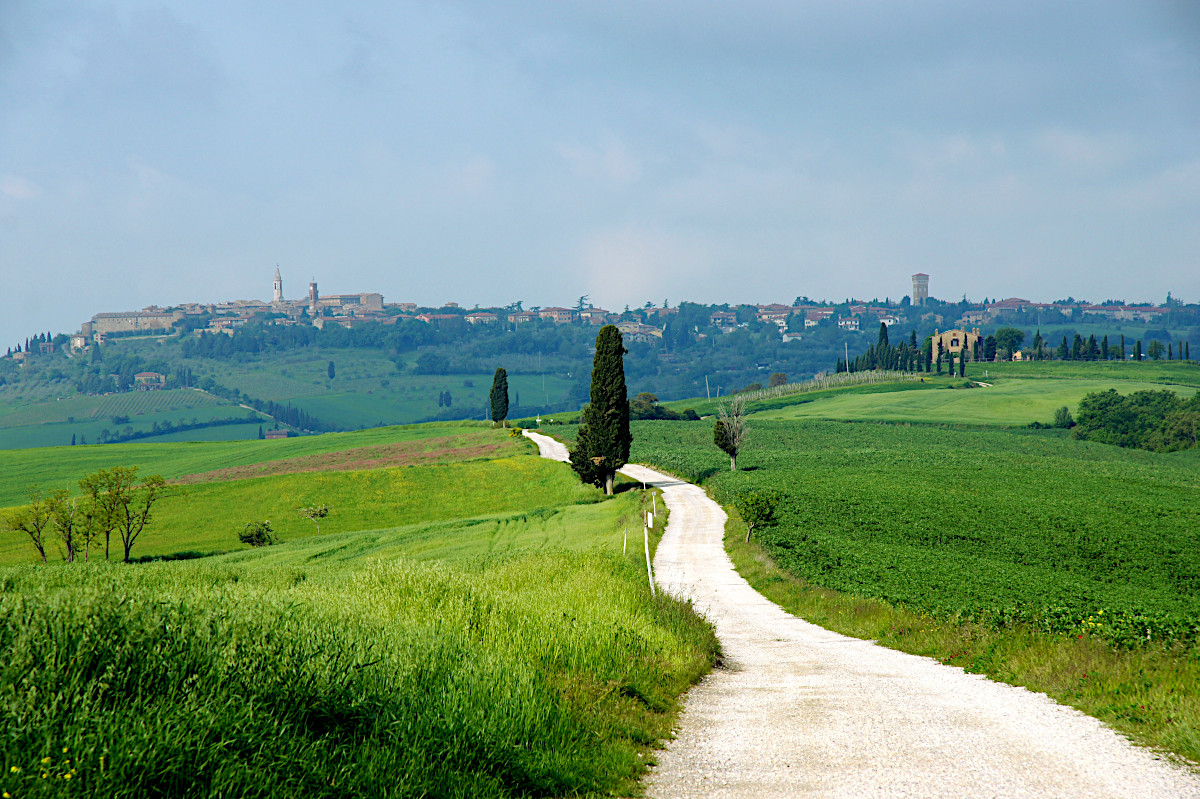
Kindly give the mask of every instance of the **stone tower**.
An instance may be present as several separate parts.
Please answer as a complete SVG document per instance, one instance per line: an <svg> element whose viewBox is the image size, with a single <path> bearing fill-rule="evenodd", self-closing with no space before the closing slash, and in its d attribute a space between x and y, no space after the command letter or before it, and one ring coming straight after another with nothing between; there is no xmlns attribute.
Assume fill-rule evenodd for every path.
<svg viewBox="0 0 1200 799"><path fill-rule="evenodd" d="M278 303L283 300L282 280L278 264L274 275L273 298L273 302Z"/></svg>
<svg viewBox="0 0 1200 799"><path fill-rule="evenodd" d="M928 298L928 291L929 275L922 273L912 275L913 290L912 299L912 305L922 306L925 305Z"/></svg>
<svg viewBox="0 0 1200 799"><path fill-rule="evenodd" d="M318 293L317 284L314 277L314 280L309 285L309 296L310 316L317 317Z"/></svg>

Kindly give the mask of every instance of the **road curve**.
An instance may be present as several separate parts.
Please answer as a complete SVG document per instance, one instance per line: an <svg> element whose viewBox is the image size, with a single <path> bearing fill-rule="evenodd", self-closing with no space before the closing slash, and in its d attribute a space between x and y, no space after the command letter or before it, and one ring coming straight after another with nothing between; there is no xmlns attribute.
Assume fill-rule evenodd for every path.
<svg viewBox="0 0 1200 799"><path fill-rule="evenodd" d="M656 578L665 590L691 601L715 624L726 662L688 694L678 728L647 781L647 795L664 799L804 797L1024 797L1177 799L1200 796L1200 778L1132 745L1098 721L1039 694L965 673L962 669L833 633L794 617L756 593L735 571L723 548L724 512L698 487L631 464L621 472L661 488L671 516L654 561ZM560 442L526 431L545 457L566 461L568 451Z"/></svg>

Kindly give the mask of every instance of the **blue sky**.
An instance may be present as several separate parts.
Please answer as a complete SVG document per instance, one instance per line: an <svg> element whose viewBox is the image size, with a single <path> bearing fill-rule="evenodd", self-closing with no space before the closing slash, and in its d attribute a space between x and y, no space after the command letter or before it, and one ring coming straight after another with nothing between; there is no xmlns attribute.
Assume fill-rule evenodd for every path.
<svg viewBox="0 0 1200 799"><path fill-rule="evenodd" d="M914 271L928 272L934 296L1155 300L1200 301L1200 10L1191 2L675 2L183 2L0 1L0 347L40 330L73 331L93 313L196 300L268 298L276 263L292 297L314 276L324 292L381 291L388 302L568 305L584 294L610 310L651 301L787 302L796 297L902 297Z"/></svg>

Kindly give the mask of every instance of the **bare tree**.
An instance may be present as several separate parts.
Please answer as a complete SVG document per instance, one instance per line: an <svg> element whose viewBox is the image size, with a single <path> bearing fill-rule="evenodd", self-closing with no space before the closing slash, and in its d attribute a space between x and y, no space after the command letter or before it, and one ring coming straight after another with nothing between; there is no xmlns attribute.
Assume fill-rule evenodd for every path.
<svg viewBox="0 0 1200 799"><path fill-rule="evenodd" d="M718 409L718 419L714 426L714 443L730 457L731 471L737 471L737 457L743 447L748 435L748 429L746 423L746 401L744 397L735 395L730 402L722 405Z"/></svg>

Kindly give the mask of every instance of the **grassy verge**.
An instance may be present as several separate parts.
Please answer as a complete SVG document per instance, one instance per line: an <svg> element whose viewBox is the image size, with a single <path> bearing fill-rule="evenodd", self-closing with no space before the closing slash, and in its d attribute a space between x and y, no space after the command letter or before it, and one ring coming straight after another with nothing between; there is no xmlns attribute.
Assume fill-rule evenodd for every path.
<svg viewBox="0 0 1200 799"><path fill-rule="evenodd" d="M1101 720L1138 742L1177 756L1200 769L1200 698L1195 690L1200 681L1200 657L1163 647L1119 651L1092 637L1050 635L1022 625L1002 630L982 624L953 623L877 600L821 588L780 568L757 541L744 542L745 528L731 508L724 544L738 572L760 593L793 614L825 628L913 654L927 656L989 678L1038 691Z"/></svg>
<svg viewBox="0 0 1200 799"><path fill-rule="evenodd" d="M716 650L710 631L685 605L664 597L650 600L642 571L614 554L554 550L461 566L374 560L354 568L264 569L223 562L6 570L0 600L0 682L2 788L15 796L101 795L106 796L489 796L629 795L651 757L649 746L669 734L678 695L707 670Z"/></svg>

